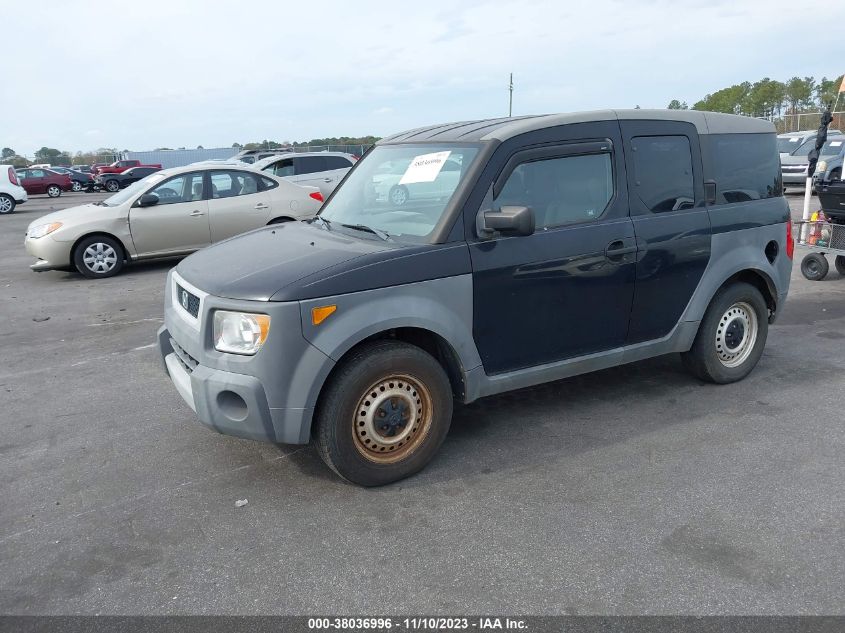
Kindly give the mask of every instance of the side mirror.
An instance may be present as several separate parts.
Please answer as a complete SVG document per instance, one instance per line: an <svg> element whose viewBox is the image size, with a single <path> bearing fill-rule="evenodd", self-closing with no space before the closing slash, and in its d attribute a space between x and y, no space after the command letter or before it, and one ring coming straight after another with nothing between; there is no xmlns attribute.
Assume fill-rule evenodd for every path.
<svg viewBox="0 0 845 633"><path fill-rule="evenodd" d="M141 207L145 207L157 205L159 201L159 195L148 193L141 196L136 203L136 206Z"/></svg>
<svg viewBox="0 0 845 633"><path fill-rule="evenodd" d="M490 210L482 212L482 227L489 237L495 232L513 235L524 236L532 235L535 231L535 217L532 209L524 206L503 206L498 212Z"/></svg>

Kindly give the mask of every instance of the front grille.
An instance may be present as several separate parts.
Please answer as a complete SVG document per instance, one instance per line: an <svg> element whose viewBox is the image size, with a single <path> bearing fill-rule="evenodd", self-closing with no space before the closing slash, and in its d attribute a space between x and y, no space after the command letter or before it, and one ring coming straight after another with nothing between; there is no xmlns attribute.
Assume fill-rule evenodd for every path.
<svg viewBox="0 0 845 633"><path fill-rule="evenodd" d="M199 365L198 361L189 354L172 338L170 338L170 343L181 365L190 373Z"/></svg>
<svg viewBox="0 0 845 633"><path fill-rule="evenodd" d="M176 286L176 299L180 306L194 318L198 317L200 302L199 298L187 290L177 283Z"/></svg>

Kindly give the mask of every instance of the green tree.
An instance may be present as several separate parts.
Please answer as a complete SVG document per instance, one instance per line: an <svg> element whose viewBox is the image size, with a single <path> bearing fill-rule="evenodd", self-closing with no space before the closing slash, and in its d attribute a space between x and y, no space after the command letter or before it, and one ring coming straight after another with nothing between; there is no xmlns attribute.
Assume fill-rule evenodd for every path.
<svg viewBox="0 0 845 633"><path fill-rule="evenodd" d="M837 99L839 89L842 83L843 76L839 76L838 78L829 80L824 76L818 83L815 90L816 104L820 110L830 104L834 104Z"/></svg>
<svg viewBox="0 0 845 633"><path fill-rule="evenodd" d="M714 93L706 95L701 101L696 102L693 106L693 110L703 110L735 114L743 114L742 105L751 89L751 85L748 81L743 83L722 89Z"/></svg>
<svg viewBox="0 0 845 633"><path fill-rule="evenodd" d="M785 85L785 98L790 112L794 114L803 109L810 107L813 103L813 99L816 86L815 81L813 77L806 77L802 78L795 76L788 80Z"/></svg>
<svg viewBox="0 0 845 633"><path fill-rule="evenodd" d="M4 147L0 152L0 159L5 160L10 159L16 156L18 154L14 150L8 147Z"/></svg>
<svg viewBox="0 0 845 633"><path fill-rule="evenodd" d="M689 108L686 102L682 102L676 99L674 99L668 104L667 108L675 110L685 110Z"/></svg>

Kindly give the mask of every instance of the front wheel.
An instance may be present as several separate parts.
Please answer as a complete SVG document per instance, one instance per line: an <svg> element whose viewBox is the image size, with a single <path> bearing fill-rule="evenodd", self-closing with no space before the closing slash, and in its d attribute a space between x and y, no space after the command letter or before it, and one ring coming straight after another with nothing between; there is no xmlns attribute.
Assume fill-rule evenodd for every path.
<svg viewBox="0 0 845 633"><path fill-rule="evenodd" d="M340 476L353 483L365 486L383 485L408 477L425 467L439 449L449 430L453 404L450 383L443 369L436 359L418 347L396 341L378 341L361 347L339 366L320 398L317 411L314 437L317 450L326 464Z"/></svg>
<svg viewBox="0 0 845 633"><path fill-rule="evenodd" d="M61 194L61 188L56 185L51 185L47 187L46 192L48 196L52 198L59 197Z"/></svg>
<svg viewBox="0 0 845 633"><path fill-rule="evenodd" d="M768 329L768 309L764 298L757 288L747 283L735 283L720 290L713 299L704 316L692 347L688 352L682 354L683 363L688 370L702 380L722 384L734 382L745 378L757 364L765 346Z"/></svg>
<svg viewBox="0 0 845 633"><path fill-rule="evenodd" d="M820 281L829 273L829 264L825 257L819 253L810 253L803 258L801 264L801 271L805 278L811 281Z"/></svg>
<svg viewBox="0 0 845 633"><path fill-rule="evenodd" d="M13 213L15 209L16 201L10 196L6 194L0 194L0 214L6 214Z"/></svg>
<svg viewBox="0 0 845 633"><path fill-rule="evenodd" d="M84 239L78 244L73 254L73 261L78 271L86 277L95 279L114 276L121 270L124 264L124 254L121 245L113 238L103 235L95 235Z"/></svg>

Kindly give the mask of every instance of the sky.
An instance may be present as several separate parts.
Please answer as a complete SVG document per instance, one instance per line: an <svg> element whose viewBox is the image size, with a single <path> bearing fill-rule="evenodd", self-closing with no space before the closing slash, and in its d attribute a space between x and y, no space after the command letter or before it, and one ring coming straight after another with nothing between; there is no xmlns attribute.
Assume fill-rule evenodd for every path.
<svg viewBox="0 0 845 633"><path fill-rule="evenodd" d="M370 0L289 2L277 0L114 0L42 0L35 2L0 0L5 58L0 83L0 145L30 156L42 145L70 151L113 147L138 151L163 147L224 147L259 140L300 141L333 136L384 135L425 124L508 115L508 74L514 72L514 115L611 108L664 107L674 98L692 103L708 93L738 82L766 77L783 80L793 76L835 77L845 72L845 55L837 55L845 5L834 2L820 8L808 4L799 20L795 3L777 0L615 1L428 0L416 2ZM812 11L823 12L828 29L816 32Z"/></svg>

